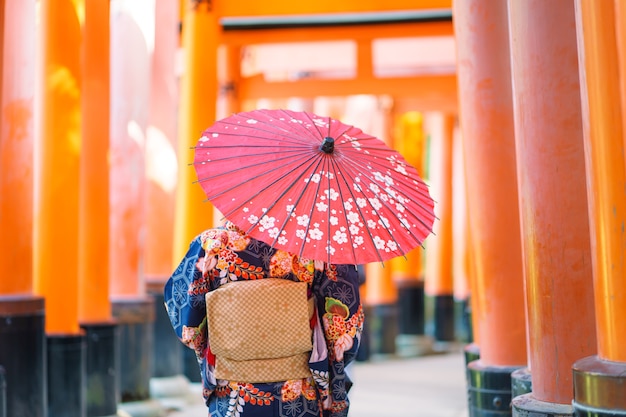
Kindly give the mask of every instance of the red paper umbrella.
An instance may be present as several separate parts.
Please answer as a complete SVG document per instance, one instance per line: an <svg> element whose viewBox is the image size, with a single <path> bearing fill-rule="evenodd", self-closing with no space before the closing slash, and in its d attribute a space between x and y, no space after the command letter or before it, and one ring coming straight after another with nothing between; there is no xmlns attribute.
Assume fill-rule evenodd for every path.
<svg viewBox="0 0 626 417"><path fill-rule="evenodd" d="M253 237L274 247L306 258L341 264L360 264L383 261L403 255L421 244L432 231L434 203L425 184L416 171L401 155L378 139L338 120L309 113L284 110L256 110L236 114L218 121L204 132L195 149L194 163L199 182L209 200L229 220Z"/></svg>

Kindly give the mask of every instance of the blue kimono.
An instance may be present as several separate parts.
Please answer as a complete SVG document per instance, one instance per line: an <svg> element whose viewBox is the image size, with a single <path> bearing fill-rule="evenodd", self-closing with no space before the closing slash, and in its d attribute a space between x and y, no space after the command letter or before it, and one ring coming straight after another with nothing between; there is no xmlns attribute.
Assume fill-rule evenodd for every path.
<svg viewBox="0 0 626 417"><path fill-rule="evenodd" d="M198 358L203 386L203 394L211 417L298 416L340 417L347 416L349 404L348 392L352 384L345 370L346 365L354 360L359 345L364 317L359 295L359 280L356 265L330 265L323 262L309 260L272 248L268 245L246 235L228 221L223 227L208 230L199 235L191 244L187 254L166 284L164 292L166 308L176 333L183 343L194 350ZM317 313L310 322L313 333L313 348L309 362L312 376L302 379L264 383L222 380L215 377L215 357L207 340L205 294L233 281L274 277L308 283L309 297L314 297ZM233 310L233 320L241 320L242 316Z"/></svg>

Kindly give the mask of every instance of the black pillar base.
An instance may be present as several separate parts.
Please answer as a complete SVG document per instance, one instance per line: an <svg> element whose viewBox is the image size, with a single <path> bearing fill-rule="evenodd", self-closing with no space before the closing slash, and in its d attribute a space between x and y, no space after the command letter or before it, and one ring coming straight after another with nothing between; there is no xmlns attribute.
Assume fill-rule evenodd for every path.
<svg viewBox="0 0 626 417"><path fill-rule="evenodd" d="M153 354L152 369L153 371L152 376L158 378L182 375L184 371L182 355L182 348L188 349L180 342L173 329L170 320L164 305L164 298L163 291L164 283L155 281L148 283L147 288L149 295L154 299L154 312L153 333L155 342L152 347Z"/></svg>
<svg viewBox="0 0 626 417"><path fill-rule="evenodd" d="M464 356L466 368L469 363L474 361L480 359L480 351L479 346L473 343L466 345L464 349Z"/></svg>
<svg viewBox="0 0 626 417"><path fill-rule="evenodd" d="M488 366L484 365L480 360L476 360L469 363L467 367L468 373L469 415L472 417L502 417L511 415L511 374L519 367L510 367Z"/></svg>
<svg viewBox="0 0 626 417"><path fill-rule="evenodd" d="M153 336L154 340L153 347L152 376L150 384L151 396L159 400L165 405L169 402L174 402L189 395L189 380L185 375L182 349L193 352L182 344L172 327L171 322L164 305L164 299L163 288L165 284L165 279L154 279L147 282L147 291L154 301L154 310ZM198 380L199 378L199 368L196 363L195 369Z"/></svg>
<svg viewBox="0 0 626 417"><path fill-rule="evenodd" d="M48 397L48 417L84 417L86 413L86 386L85 382L86 372L86 343L84 334L65 334L63 335L49 335L47 339L48 385L47 391Z"/></svg>
<svg viewBox="0 0 626 417"><path fill-rule="evenodd" d="M531 392L515 397L512 401L512 415L515 417L573 417L573 407L569 404L564 404L550 403L538 400L533 397Z"/></svg>
<svg viewBox="0 0 626 417"><path fill-rule="evenodd" d="M574 390L574 398L573 405L576 417L585 417L626 416L626 363L608 361L601 359L597 356L590 356L577 361L573 366Z"/></svg>
<svg viewBox="0 0 626 417"><path fill-rule="evenodd" d="M396 282L398 290L398 300L397 304L398 312L398 334L396 338L396 351L399 356L406 357L412 357L424 355L432 352L432 338L425 335L425 307L424 284L423 280L415 278L410 280L400 280Z"/></svg>
<svg viewBox="0 0 626 417"><path fill-rule="evenodd" d="M455 339L464 343L469 343L473 342L473 331L471 321L471 312L469 299L462 300L455 300Z"/></svg>
<svg viewBox="0 0 626 417"><path fill-rule="evenodd" d="M521 368L516 370L511 374L511 378L512 382L511 384L512 396L514 398L521 395L527 394L532 392L532 383L531 374L528 368Z"/></svg>
<svg viewBox="0 0 626 417"><path fill-rule="evenodd" d="M192 382L197 383L201 382L201 377L199 365L195 352L191 349L185 347L182 351L182 355L184 370L184 374L187 379Z"/></svg>
<svg viewBox="0 0 626 417"><path fill-rule="evenodd" d="M455 303L453 295L437 295L433 297L434 299L434 337L437 342L450 342L455 341Z"/></svg>
<svg viewBox="0 0 626 417"><path fill-rule="evenodd" d="M0 366L0 417L7 417L6 396L6 379L4 367Z"/></svg>
<svg viewBox="0 0 626 417"><path fill-rule="evenodd" d="M154 300L149 297L133 299L114 300L112 304L113 317L118 322L120 342L120 390L122 402L132 402L148 400L150 396L150 379L152 375L152 351L154 342L152 328L154 320Z"/></svg>
<svg viewBox="0 0 626 417"><path fill-rule="evenodd" d="M397 303L398 315L398 333L402 335L424 335L425 331L425 311L424 288L424 281L416 279L414 280L401 280L396 282L398 290L398 299Z"/></svg>
<svg viewBox="0 0 626 417"><path fill-rule="evenodd" d="M34 417L42 417L46 415L47 400L46 395L46 349L44 300L38 297L26 296L0 296L0 365L4 367L6 382L6 400L5 404L7 416Z"/></svg>
<svg viewBox="0 0 626 417"><path fill-rule="evenodd" d="M366 306L366 320L369 320L370 342L370 351L371 355L386 355L395 354L396 350L395 342L398 331L397 322L398 324L398 310L396 304L383 304L379 305Z"/></svg>
<svg viewBox="0 0 626 417"><path fill-rule="evenodd" d="M118 329L116 323L89 323L81 326L85 333L86 347L86 385L87 417L111 416L117 414L117 405L119 401L119 374L120 370L119 341Z"/></svg>

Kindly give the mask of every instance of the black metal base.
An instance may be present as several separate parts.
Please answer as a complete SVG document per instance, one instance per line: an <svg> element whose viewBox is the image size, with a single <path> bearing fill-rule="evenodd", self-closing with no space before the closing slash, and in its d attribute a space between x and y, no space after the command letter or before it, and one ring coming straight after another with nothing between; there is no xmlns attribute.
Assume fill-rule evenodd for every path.
<svg viewBox="0 0 626 417"><path fill-rule="evenodd" d="M434 299L434 336L436 341L447 342L455 341L455 304L453 295L437 295L433 297Z"/></svg>
<svg viewBox="0 0 626 417"><path fill-rule="evenodd" d="M84 417L86 413L86 392L85 388L86 364L86 343L84 334L69 334L67 335L52 335L47 337L48 379L47 383L48 405L48 417Z"/></svg>
<svg viewBox="0 0 626 417"><path fill-rule="evenodd" d="M425 332L425 310L424 287L424 281L415 279L417 280L409 280L398 281L398 299L397 303L398 315L398 333L408 335L423 335Z"/></svg>
<svg viewBox="0 0 626 417"><path fill-rule="evenodd" d="M152 348L153 352L152 359L152 376L158 378L182 375L184 371L182 349L187 349L180 341L173 329L165 307L162 286L158 286L159 291L156 291L157 287L156 285L149 292L154 301L154 315L153 332L154 342Z"/></svg>
<svg viewBox="0 0 626 417"><path fill-rule="evenodd" d="M181 356L183 360L184 370L184 374L190 382L196 383L201 382L200 370L197 358L195 353L192 349L186 348L182 349Z"/></svg>
<svg viewBox="0 0 626 417"><path fill-rule="evenodd" d="M514 371L511 375L511 381L512 397L514 398L521 395L527 394L532 392L532 383L531 374L528 368L521 368Z"/></svg>
<svg viewBox="0 0 626 417"><path fill-rule="evenodd" d="M471 321L471 312L469 298L464 300L455 300L455 339L464 343L469 343L473 342L473 331Z"/></svg>
<svg viewBox="0 0 626 417"><path fill-rule="evenodd" d="M568 404L563 404L551 403L540 401L534 398L531 393L516 396L512 401L512 412L514 417L573 417L573 407Z"/></svg>
<svg viewBox="0 0 626 417"><path fill-rule="evenodd" d="M4 366L6 386L5 406L7 417L19 416L24 417L43 417L47 406L46 393L46 341L44 325L45 321L44 302L43 298L28 296L0 296L0 365Z"/></svg>
<svg viewBox="0 0 626 417"><path fill-rule="evenodd" d="M511 375L518 367L503 367L487 366L482 364L480 360L476 360L469 363L467 367L469 407L469 413L471 417L502 417L511 415Z"/></svg>
<svg viewBox="0 0 626 417"><path fill-rule="evenodd" d="M112 304L113 316L118 324L119 331L120 361L120 390L122 402L144 401L150 398L150 379L152 375L152 347L154 343L153 334L154 310L154 300L150 297L129 300L114 300Z"/></svg>
<svg viewBox="0 0 626 417"><path fill-rule="evenodd" d="M590 407L585 406L574 401L573 404L575 417L626 417L626 410L616 410L598 409Z"/></svg>
<svg viewBox="0 0 626 417"><path fill-rule="evenodd" d="M85 333L86 347L86 403L88 417L109 416L117 413L117 405L119 401L119 374L120 370L119 339L117 325L113 323L92 323L81 325Z"/></svg>
<svg viewBox="0 0 626 417"><path fill-rule="evenodd" d="M575 417L585 417L626 416L626 363L604 360L597 356L590 356L581 359L574 363L573 367L574 391L574 401Z"/></svg>
<svg viewBox="0 0 626 417"><path fill-rule="evenodd" d="M369 306L369 312L366 317L369 321L370 341L370 351L371 355L383 354L382 355L394 354L396 351L395 343L398 332L398 310L396 304L383 304L379 305Z"/></svg>
<svg viewBox="0 0 626 417"><path fill-rule="evenodd" d="M0 417L7 417L6 396L6 377L4 368L0 365Z"/></svg>
<svg viewBox="0 0 626 417"><path fill-rule="evenodd" d="M473 343L466 345L464 349L464 356L466 368L469 363L479 359L480 357L480 351L479 346Z"/></svg>

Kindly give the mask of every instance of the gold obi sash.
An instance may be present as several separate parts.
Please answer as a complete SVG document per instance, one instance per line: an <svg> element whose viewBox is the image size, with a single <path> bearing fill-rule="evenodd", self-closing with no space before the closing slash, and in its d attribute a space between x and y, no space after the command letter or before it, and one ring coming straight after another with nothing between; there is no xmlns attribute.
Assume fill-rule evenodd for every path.
<svg viewBox="0 0 626 417"><path fill-rule="evenodd" d="M308 362L312 348L312 333L310 325L310 318L313 312L313 299L307 301L307 283L273 278L261 279L228 283L206 294L208 341L212 352L216 357L215 375L220 379L243 382L273 382L304 378L311 375Z"/></svg>

